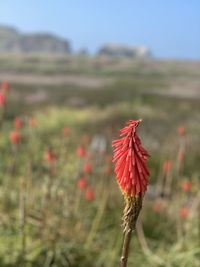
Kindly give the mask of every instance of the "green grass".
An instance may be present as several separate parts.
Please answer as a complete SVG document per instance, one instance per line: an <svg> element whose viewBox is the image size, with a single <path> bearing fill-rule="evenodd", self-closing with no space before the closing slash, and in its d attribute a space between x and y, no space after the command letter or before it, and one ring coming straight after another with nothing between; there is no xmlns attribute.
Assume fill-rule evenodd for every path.
<svg viewBox="0 0 200 267"><path fill-rule="evenodd" d="M113 59L106 63L96 59L80 58L39 58L35 56L30 57L14 58L13 65L7 56L0 59L0 71L19 72L43 75L49 73L55 74L69 73L101 77L114 77L113 82L100 88L79 87L66 84L65 86L48 86L13 83L8 101L7 113L0 136L0 150L1 154L0 173L0 244L0 266L53 267L69 266L74 267L117 267L120 258L122 237L121 220L123 205L123 200L114 177L114 173L106 174L105 169L109 165L104 154L112 154L111 143L126 120L142 118L143 122L138 130L144 145L151 154L149 165L151 171L149 192L157 183L158 177L163 177L162 165L165 160L172 160L172 173L173 179L172 196L163 198L146 196L140 218L142 223L146 245L141 240L141 236L134 233L130 249L129 266L175 267L184 266L198 267L200 254L198 241L199 233L198 194L199 182L199 142L200 127L198 123L200 116L199 106L200 101L197 97L193 99L161 95L151 92L155 88L164 91L183 77L189 83L194 78L198 80L198 70L193 63L191 70L181 62L127 62L125 67L120 67L121 61ZM93 175L87 175L88 182L95 192L95 200L90 202L85 200L84 193L77 188L77 181L79 177L82 163L76 154L76 148L83 143L91 154L87 159L93 164ZM8 136L13 127L13 119L18 115L26 122L21 131L23 138L18 148L12 146ZM183 139L186 143L186 155L183 168L177 173L177 153ZM106 143L105 153L92 151L91 145L99 135ZM58 158L54 167L45 162L44 153L50 146ZM42 91L46 92L47 98L41 102L27 102L27 96ZM187 206L191 212L188 218L182 220L179 215L179 208ZM192 190L187 193L182 192L181 183L185 180L192 181ZM26 124L30 117L36 118L39 124L34 130ZM186 139L180 138L176 131L180 125L186 128ZM68 138L64 138L61 133L63 127L70 127L70 134ZM162 208L160 212L155 212L154 207L155 202L161 202ZM22 246L23 230L26 236L26 246ZM26 207L26 216L23 215L23 203ZM74 105L72 99L79 99L78 104Z"/></svg>

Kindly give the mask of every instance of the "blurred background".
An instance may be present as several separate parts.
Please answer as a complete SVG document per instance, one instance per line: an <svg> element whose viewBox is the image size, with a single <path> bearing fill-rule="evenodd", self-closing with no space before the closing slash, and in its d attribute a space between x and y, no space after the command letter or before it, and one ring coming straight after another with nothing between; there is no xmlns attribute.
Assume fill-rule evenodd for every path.
<svg viewBox="0 0 200 267"><path fill-rule="evenodd" d="M144 146L150 153L149 167L151 174L142 212L131 244L129 260L129 266L187 267L198 267L200 263L200 196L199 192L200 130L200 2L196 0L188 1L152 1L148 0L136 1L90 1L72 0L42 1L9 0L0 2L0 176L0 266L53 267L111 267L118 266L121 250L122 239L121 218L123 210L123 199L115 178L112 160L112 140L117 138L119 129L130 119L144 119L138 131Z"/></svg>

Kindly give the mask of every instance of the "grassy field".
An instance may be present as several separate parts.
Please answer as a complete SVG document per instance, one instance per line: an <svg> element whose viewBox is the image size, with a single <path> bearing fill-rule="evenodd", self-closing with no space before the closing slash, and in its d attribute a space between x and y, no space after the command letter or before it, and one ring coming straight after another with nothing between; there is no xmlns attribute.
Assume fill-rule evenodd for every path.
<svg viewBox="0 0 200 267"><path fill-rule="evenodd" d="M138 131L144 145L151 155L149 166L151 174L149 188L147 192L136 230L133 235L128 266L190 267L198 267L200 258L200 208L199 182L200 140L200 62L159 61L149 60L143 61L120 59L77 57L12 56L0 56L0 79L10 81L11 87L7 94L7 104L1 108L0 160L0 266L53 267L67 266L76 267L113 267L118 266L121 250L122 237L121 220L123 209L123 201L113 170L111 141L117 137L119 129L130 119L144 119ZM12 137L13 132L20 134L18 139ZM86 155L79 155L83 147Z"/></svg>

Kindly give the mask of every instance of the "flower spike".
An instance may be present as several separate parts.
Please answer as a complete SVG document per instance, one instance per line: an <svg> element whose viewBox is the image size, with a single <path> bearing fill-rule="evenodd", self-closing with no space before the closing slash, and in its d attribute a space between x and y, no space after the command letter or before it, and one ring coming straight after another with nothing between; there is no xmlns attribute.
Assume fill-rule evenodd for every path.
<svg viewBox="0 0 200 267"><path fill-rule="evenodd" d="M114 153L113 161L115 164L115 168L116 178L121 189L123 194L125 194L130 197L137 196L140 194L144 194L147 188L148 183L149 171L147 167L147 160L149 156L148 152L142 147L140 139L137 135L136 130L141 121L142 120L129 120L126 126L120 130L121 139L113 141Z"/></svg>
<svg viewBox="0 0 200 267"><path fill-rule="evenodd" d="M117 181L124 197L125 205L123 213L123 225L124 237L121 260L120 261L120 267L126 267L127 265L129 247L132 233L135 229L137 220L142 207L142 203L144 194L147 189L149 175L150 175L147 165L147 161L149 157L148 152L142 147L140 139L137 135L136 130L141 121L142 120L129 120L124 128L120 129L120 139L113 141L112 145L114 149L113 161L115 164L115 172Z"/></svg>

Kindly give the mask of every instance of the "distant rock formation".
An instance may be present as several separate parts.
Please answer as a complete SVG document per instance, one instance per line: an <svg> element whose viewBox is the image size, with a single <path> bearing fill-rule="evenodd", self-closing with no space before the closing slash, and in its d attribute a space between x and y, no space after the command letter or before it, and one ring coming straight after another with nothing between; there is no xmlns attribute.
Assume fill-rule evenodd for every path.
<svg viewBox="0 0 200 267"><path fill-rule="evenodd" d="M103 55L113 57L121 57L138 58L146 58L151 56L150 51L147 47L143 46L131 46L116 44L106 44L99 49L98 54L99 55Z"/></svg>
<svg viewBox="0 0 200 267"><path fill-rule="evenodd" d="M14 28L10 27L0 26L0 53L12 53L16 54L29 53L36 53L63 54L70 53L71 51L69 42L63 39L53 35L47 33L23 34L18 31Z"/></svg>

